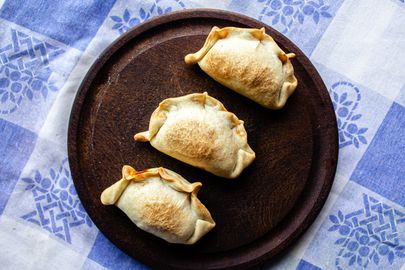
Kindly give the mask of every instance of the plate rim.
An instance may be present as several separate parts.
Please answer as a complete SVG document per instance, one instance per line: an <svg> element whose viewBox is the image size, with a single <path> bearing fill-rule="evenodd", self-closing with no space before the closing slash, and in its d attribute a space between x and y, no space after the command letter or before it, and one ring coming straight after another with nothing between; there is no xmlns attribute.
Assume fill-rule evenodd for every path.
<svg viewBox="0 0 405 270"><path fill-rule="evenodd" d="M299 225L295 225L292 231L286 239L281 244L270 250L262 254L254 254L250 259L224 267L230 269L240 269L257 265L266 261L282 252L302 235L316 219L323 207L329 195L335 176L337 167L339 147L338 146L338 131L336 118L331 100L326 87L323 81L315 67L306 55L288 38L267 24L258 20L243 14L226 10L207 8L197 8L191 9L180 10L154 17L139 24L119 37L106 48L95 60L82 80L74 98L69 119L67 137L68 158L73 182L76 188L76 181L82 176L79 160L74 158L79 156L77 145L78 139L80 122L83 106L92 84L97 75L110 58L124 46L134 38L140 34L153 28L170 22L179 21L186 19L201 18L221 19L225 15L225 19L243 24L253 24L261 25L267 29L272 29L272 34L275 39L282 39L287 41L294 49L294 53L303 56L299 60L311 77L317 88L321 88L325 91L318 93L320 97L327 107L336 132L329 134L330 138L335 147L330 147L330 161L333 163L329 175L325 176L322 187L320 187L317 198L313 203L309 212ZM159 267L159 262L154 261L132 256L125 248L119 247L114 239L111 238L107 235L93 222L100 232L116 246L134 259L144 263ZM80 202L85 201L86 194L81 190L76 189ZM260 238L244 246L234 249L238 250L247 246L252 246L255 242L262 241ZM178 269L188 269L184 267L170 265L169 268ZM212 265L209 269L223 269L223 267L216 267ZM85 210L89 213L87 205L82 203ZM224 251L223 254L232 253L234 250ZM286 231L292 226L287 226L287 228L280 231ZM275 230L279 229L280 225L277 225ZM289 214L280 223L287 219ZM294 207L290 212L294 211ZM230 257L235 256L231 254Z"/></svg>

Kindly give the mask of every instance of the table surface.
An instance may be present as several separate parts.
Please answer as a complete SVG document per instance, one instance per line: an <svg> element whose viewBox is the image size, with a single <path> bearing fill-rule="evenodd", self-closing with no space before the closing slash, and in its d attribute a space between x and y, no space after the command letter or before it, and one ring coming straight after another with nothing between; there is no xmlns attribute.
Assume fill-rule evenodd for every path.
<svg viewBox="0 0 405 270"><path fill-rule="evenodd" d="M87 71L103 50L121 35L132 27L154 16L176 10L191 8L218 8L238 12L260 20L286 35L311 59L321 75L329 91L338 121L339 135L339 160L335 181L327 201L319 216L306 233L282 256L265 264L265 269L405 269L405 8L404 0L258 0L254 1L232 0L164 0L132 1L108 0L100 1L80 0L52 2L36 0L2 0L0 5L0 158L0 262L5 269L140 269L147 267L132 259L111 244L96 228L81 205L72 182L67 159L67 129L71 107L77 90Z"/></svg>

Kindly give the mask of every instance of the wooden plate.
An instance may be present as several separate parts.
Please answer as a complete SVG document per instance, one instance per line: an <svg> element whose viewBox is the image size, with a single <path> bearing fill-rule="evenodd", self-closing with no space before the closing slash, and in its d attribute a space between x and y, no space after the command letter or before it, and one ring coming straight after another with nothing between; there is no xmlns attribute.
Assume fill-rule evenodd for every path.
<svg viewBox="0 0 405 270"><path fill-rule="evenodd" d="M336 121L329 95L319 75L308 59L293 43L270 27L260 22L242 15L224 11L199 9L177 12L155 18L134 28L109 47L92 67L83 82L77 95L71 114L68 143L69 160L76 189L85 208L97 227L116 245L137 260L157 268L196 269L246 268L260 263L270 258L290 244L309 226L321 209L328 195L335 173L338 151ZM256 153L257 159L235 180L223 179L185 164L159 152L146 143L135 142L132 137L137 132L147 130L151 113L163 99L203 91L222 101L226 108L245 121L249 144ZM259 28L264 26L284 51L296 53L297 57L292 61L299 84L297 89L281 111L267 110L217 83L200 70L199 65L185 66L183 59L186 53L198 51L213 25L221 27L230 26ZM198 196L210 211L218 225L196 245L188 246L170 244L139 229L117 207L101 205L99 197L102 191L121 178L121 167L128 163L138 170L160 166L174 170L192 182L200 181L204 184Z"/></svg>

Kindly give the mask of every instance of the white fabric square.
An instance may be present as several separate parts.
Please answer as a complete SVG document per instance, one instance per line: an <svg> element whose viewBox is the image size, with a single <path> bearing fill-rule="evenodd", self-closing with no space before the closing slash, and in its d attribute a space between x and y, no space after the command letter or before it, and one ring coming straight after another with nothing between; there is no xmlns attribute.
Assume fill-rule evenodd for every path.
<svg viewBox="0 0 405 270"><path fill-rule="evenodd" d="M404 32L405 22L404 9L400 8L397 4L387 1L376 0L362 1L353 0L351 1L345 1L341 7L313 53L311 58L316 61L325 65L329 68L338 72L353 80L365 85L393 101L405 81L405 59L402 54L405 48L405 36Z"/></svg>

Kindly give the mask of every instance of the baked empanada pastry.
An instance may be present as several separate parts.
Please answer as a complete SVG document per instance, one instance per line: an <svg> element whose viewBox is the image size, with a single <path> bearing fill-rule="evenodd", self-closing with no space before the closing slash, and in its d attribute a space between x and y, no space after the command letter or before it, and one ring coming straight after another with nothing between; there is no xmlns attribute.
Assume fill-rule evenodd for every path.
<svg viewBox="0 0 405 270"><path fill-rule="evenodd" d="M221 177L230 178L236 178L255 158L255 154L247 142L247 134L242 121L237 118L233 113L227 111L221 102L210 96L206 93L196 93L174 98L168 98L161 102L156 110L152 114L149 125L149 130L144 132L139 133L134 136L136 141L150 141L151 145L160 151L177 159L189 164L203 169Z"/></svg>
<svg viewBox="0 0 405 270"><path fill-rule="evenodd" d="M160 167L137 172L133 167L125 165L122 170L122 179L103 191L101 195L101 202L105 205L110 205L114 204L119 208L141 229L165 240L171 243L188 244L192 244L199 240L205 234L215 227L215 223L206 207L197 199L197 194L202 185L200 182L191 184L180 175L170 170Z"/></svg>
<svg viewBox="0 0 405 270"><path fill-rule="evenodd" d="M276 43L271 36L266 34L264 28L258 29L227 27L221 29L217 27L213 27L206 40L202 48L197 52L193 54L188 54L185 58L186 64L193 64L198 63L201 68L211 77L218 82L267 108L274 109L279 109L284 106L289 96L293 93L297 86L297 80L294 75L294 69L289 59L296 55L292 53L286 54Z"/></svg>

